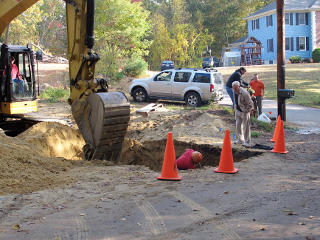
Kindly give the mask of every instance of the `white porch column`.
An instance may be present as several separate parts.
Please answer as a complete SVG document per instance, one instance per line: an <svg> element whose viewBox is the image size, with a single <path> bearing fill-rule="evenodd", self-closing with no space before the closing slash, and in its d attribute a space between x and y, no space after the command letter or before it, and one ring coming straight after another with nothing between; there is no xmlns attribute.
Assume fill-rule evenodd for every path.
<svg viewBox="0 0 320 240"><path fill-rule="evenodd" d="M316 18L315 11L312 11L311 14L311 37L312 41L311 46L312 52L316 47L316 36L317 38L316 33Z"/></svg>

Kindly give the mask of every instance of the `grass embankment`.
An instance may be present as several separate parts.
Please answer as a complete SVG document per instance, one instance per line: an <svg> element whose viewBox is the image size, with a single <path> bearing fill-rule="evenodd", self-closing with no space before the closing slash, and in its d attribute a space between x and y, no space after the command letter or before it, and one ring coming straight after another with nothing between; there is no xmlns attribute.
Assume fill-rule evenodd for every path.
<svg viewBox="0 0 320 240"><path fill-rule="evenodd" d="M301 105L320 108L320 63L314 63L312 64L287 64L285 69L286 89L291 89L295 90L295 97L286 101L288 103L298 104ZM265 85L266 89L265 97L276 100L277 98L277 65L264 65L262 66L247 66L247 72L244 76L244 81L245 79L248 83L254 74L258 73L260 77L263 81ZM238 67L219 68L219 71L223 74L225 82L228 78Z"/></svg>
<svg viewBox="0 0 320 240"><path fill-rule="evenodd" d="M68 98L70 93L68 92L71 92L67 89L65 89L59 88L49 87L41 94L40 95L40 99L46 100L52 103L57 102L67 101Z"/></svg>

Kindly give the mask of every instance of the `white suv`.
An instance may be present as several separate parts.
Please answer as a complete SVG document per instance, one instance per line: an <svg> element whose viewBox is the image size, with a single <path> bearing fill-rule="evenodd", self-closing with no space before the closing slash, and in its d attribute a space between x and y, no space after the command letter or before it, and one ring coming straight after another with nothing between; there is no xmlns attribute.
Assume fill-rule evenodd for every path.
<svg viewBox="0 0 320 240"><path fill-rule="evenodd" d="M211 100L221 100L223 97L223 79L221 74L215 70L191 69L172 69L163 71L151 78L147 79L135 79L130 86L129 91L134 100L138 102L143 102L149 99L161 99L185 101L187 105L194 107L199 106L204 102L208 102Z"/></svg>

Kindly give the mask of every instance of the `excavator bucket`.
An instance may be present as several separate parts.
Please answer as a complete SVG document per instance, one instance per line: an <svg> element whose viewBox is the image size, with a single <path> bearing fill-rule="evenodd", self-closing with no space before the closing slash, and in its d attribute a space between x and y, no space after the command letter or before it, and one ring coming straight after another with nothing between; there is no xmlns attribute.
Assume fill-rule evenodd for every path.
<svg viewBox="0 0 320 240"><path fill-rule="evenodd" d="M86 144L83 148L83 154L85 159L90 160L92 159L107 160L117 163L119 160L120 155L130 116L130 105L128 100L122 92L105 92L101 93L94 93L89 95L85 102L81 104L80 114L77 116L74 115L76 121L82 134Z"/></svg>

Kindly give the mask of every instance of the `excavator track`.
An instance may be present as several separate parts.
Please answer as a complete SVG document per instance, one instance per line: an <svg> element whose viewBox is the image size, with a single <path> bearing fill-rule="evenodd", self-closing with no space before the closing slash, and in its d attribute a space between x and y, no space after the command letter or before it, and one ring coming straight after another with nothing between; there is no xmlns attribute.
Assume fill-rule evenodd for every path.
<svg viewBox="0 0 320 240"><path fill-rule="evenodd" d="M83 148L83 153L84 159L90 160L95 159L112 161L117 163L121 154L122 146L130 118L130 105L128 100L122 92L107 92L103 93L96 93L90 94L82 108L83 112L81 115L80 119L76 120L80 130L85 140L86 144Z"/></svg>

